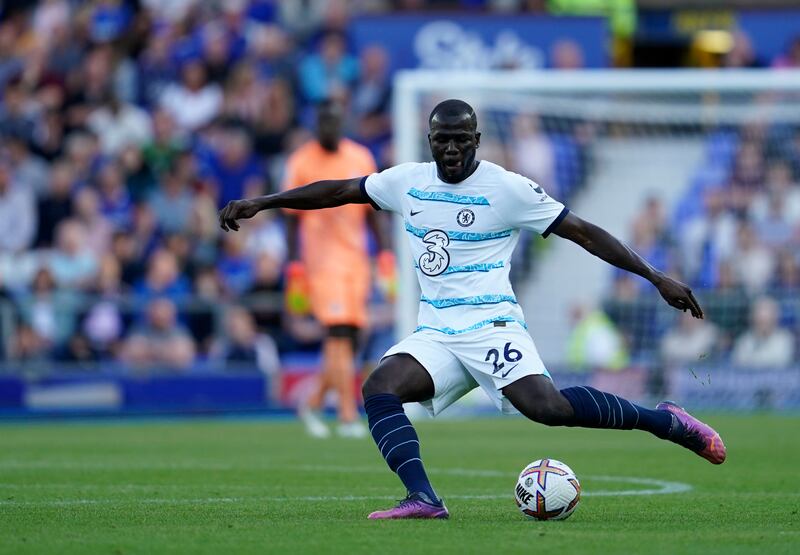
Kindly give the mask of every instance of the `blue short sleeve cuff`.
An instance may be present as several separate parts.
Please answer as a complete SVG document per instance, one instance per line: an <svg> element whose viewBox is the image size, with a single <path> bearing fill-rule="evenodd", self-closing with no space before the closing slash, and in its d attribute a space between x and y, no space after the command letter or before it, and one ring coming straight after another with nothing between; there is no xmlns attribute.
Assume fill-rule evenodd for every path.
<svg viewBox="0 0 800 555"><path fill-rule="evenodd" d="M367 200L372 207L376 210L381 210L381 207L376 203L374 201L369 195L366 190L366 181L369 176L364 176L360 182L360 190L363 198Z"/></svg>
<svg viewBox="0 0 800 555"><path fill-rule="evenodd" d="M541 236L545 238L549 236L558 226L569 213L569 208L564 207L560 213L556 218L547 228Z"/></svg>

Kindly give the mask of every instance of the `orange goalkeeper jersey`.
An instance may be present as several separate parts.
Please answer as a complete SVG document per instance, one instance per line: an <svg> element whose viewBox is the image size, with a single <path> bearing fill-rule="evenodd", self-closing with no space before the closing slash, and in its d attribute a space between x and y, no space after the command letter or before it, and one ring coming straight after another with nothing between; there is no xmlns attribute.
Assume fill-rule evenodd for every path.
<svg viewBox="0 0 800 555"><path fill-rule="evenodd" d="M371 208L369 204L351 204L334 208L318 210L287 210L299 218L301 256L307 270L311 295L312 309L319 320L328 325L345 324L364 325L366 304L370 282L370 271L366 240L366 214ZM321 180L345 179L372 174L378 169L368 149L348 139L341 139L337 152L330 152L322 148L316 140L302 146L290 156L287 162L283 188L290 189Z"/></svg>

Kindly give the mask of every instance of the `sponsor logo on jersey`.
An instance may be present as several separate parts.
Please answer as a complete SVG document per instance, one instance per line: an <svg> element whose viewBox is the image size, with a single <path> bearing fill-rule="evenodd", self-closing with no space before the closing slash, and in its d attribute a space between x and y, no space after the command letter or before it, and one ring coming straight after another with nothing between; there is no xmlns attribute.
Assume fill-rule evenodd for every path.
<svg viewBox="0 0 800 555"><path fill-rule="evenodd" d="M475 220L475 214L471 209L465 208L458 212L457 217L457 222L459 226L464 227L468 227L473 224Z"/></svg>
<svg viewBox="0 0 800 555"><path fill-rule="evenodd" d="M446 232L438 229L434 229L427 232L422 239L427 246L427 251L420 256L418 260L418 265L420 269L425 275L432 276L436 276L441 274L448 268L450 261L450 256L446 248L449 244L450 240Z"/></svg>

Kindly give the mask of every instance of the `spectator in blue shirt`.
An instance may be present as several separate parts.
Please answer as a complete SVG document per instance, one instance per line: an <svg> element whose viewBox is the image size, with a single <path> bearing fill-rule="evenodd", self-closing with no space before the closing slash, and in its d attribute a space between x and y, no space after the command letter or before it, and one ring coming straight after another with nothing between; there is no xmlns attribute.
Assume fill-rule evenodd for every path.
<svg viewBox="0 0 800 555"><path fill-rule="evenodd" d="M307 102L316 104L324 99L348 89L354 85L359 76L359 65L357 60L346 51L346 43L344 38L341 34L333 32L325 35L321 38L318 51L308 56L302 61L299 72L301 91Z"/></svg>
<svg viewBox="0 0 800 555"><path fill-rule="evenodd" d="M221 143L218 147L214 147L209 151L205 161L205 177L212 190L216 192L219 208L225 206L229 201L242 198L250 198L264 194L265 190L264 172L262 166L253 151L250 137L244 129L236 127L229 127L223 131Z"/></svg>

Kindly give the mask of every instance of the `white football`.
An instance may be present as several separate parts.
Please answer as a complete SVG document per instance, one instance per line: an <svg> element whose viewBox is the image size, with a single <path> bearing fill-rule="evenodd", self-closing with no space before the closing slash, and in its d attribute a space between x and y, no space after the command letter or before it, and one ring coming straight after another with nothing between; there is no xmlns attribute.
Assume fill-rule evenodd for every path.
<svg viewBox="0 0 800 555"><path fill-rule="evenodd" d="M522 512L530 518L538 520L564 520L572 514L580 501L581 487L577 478L574 473L565 463L552 459L541 459L533 462L524 468L518 478L514 494L516 502Z"/></svg>

